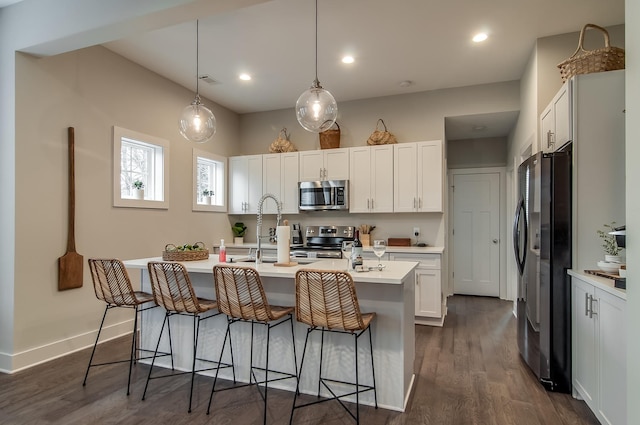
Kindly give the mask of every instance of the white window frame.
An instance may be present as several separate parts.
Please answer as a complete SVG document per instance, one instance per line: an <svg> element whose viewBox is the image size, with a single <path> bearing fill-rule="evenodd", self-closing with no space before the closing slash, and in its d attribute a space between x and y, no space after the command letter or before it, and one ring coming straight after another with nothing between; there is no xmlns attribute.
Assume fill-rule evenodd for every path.
<svg viewBox="0 0 640 425"><path fill-rule="evenodd" d="M192 206L192 211L221 212L227 212L227 158L208 152L194 148L192 159L193 163L192 167L193 171L192 178L192 191L193 195ZM198 184L198 165L199 159L213 161L219 164L220 168L217 173L216 187L214 189L217 205L209 205L202 203L198 203L200 196Z"/></svg>
<svg viewBox="0 0 640 425"><path fill-rule="evenodd" d="M113 207L119 207L165 209L169 209L169 163L170 145L169 141L153 136L114 126L113 129ZM122 172L121 161L121 155L123 139L128 140L134 143L137 142L148 145L156 151L155 160L153 164L149 164L153 171L149 178L153 180L151 183L145 186L145 190L153 190L153 199L145 199L141 200L122 196L121 189L121 176Z"/></svg>

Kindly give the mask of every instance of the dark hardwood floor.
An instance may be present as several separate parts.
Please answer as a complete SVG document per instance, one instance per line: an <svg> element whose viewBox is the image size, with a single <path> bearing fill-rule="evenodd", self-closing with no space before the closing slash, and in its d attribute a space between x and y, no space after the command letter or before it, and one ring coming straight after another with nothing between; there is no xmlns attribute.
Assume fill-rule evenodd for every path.
<svg viewBox="0 0 640 425"><path fill-rule="evenodd" d="M583 402L572 399L570 395L546 392L521 360L518 353L516 341L516 323L511 313L512 303L491 298L455 296L449 299L449 311L444 328L416 326L416 381L407 411L402 413L368 407L361 407L361 423L366 425L387 424L497 424L535 425L540 424L599 424ZM132 394L126 397L127 364L122 364L92 369L87 386L82 387L82 379L90 353L88 349L12 375L0 374L0 424L89 424L93 425L112 424L260 424L262 420L262 400L254 387L216 393L213 412L206 416L206 406L212 382L212 378L198 377L194 391L194 408L192 414L187 413L189 375L152 382L146 401L141 401L148 366L140 364L134 367ZM350 424L354 422L335 401L295 411L294 424ZM269 390L268 424L288 424L293 394L283 391ZM129 338L120 338L100 346L105 357L120 353L126 356Z"/></svg>

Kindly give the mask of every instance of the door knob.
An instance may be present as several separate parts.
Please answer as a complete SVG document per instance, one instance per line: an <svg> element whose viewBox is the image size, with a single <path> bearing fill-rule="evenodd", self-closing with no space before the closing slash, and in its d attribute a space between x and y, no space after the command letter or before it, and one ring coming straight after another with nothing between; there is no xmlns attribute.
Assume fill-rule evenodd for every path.
<svg viewBox="0 0 640 425"><path fill-rule="evenodd" d="M498 239L494 239L491 241L495 244L499 243L498 242Z"/></svg>

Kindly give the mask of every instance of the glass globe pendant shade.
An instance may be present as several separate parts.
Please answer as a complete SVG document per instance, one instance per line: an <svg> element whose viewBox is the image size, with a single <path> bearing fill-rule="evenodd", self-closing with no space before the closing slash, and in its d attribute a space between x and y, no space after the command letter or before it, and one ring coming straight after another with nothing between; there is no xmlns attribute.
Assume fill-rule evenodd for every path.
<svg viewBox="0 0 640 425"><path fill-rule="evenodd" d="M180 121L179 131L181 135L190 141L197 143L204 143L212 138L216 131L216 120L213 112L201 103L199 95L196 95L194 101L188 106L184 108Z"/></svg>
<svg viewBox="0 0 640 425"><path fill-rule="evenodd" d="M311 88L301 94L296 103L296 113L297 119L301 126L308 131L318 133L326 130L332 127L337 118L338 110L336 100L330 92L322 88L316 78Z"/></svg>

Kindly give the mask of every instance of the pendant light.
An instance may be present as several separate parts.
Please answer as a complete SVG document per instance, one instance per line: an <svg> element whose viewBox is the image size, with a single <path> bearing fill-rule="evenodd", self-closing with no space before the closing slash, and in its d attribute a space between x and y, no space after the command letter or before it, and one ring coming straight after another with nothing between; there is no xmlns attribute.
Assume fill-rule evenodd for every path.
<svg viewBox="0 0 640 425"><path fill-rule="evenodd" d="M329 91L325 90L320 84L317 74L318 64L318 0L315 0L315 79L309 89L300 95L296 103L296 113L297 119L301 126L308 131L318 133L329 129L334 123L337 117L338 110L336 101Z"/></svg>
<svg viewBox="0 0 640 425"><path fill-rule="evenodd" d="M196 93L195 98L192 103L183 110L180 122L179 130L182 136L188 140L197 143L204 143L213 137L216 131L216 120L212 111L202 104L199 93L199 22L197 19L196 24Z"/></svg>

